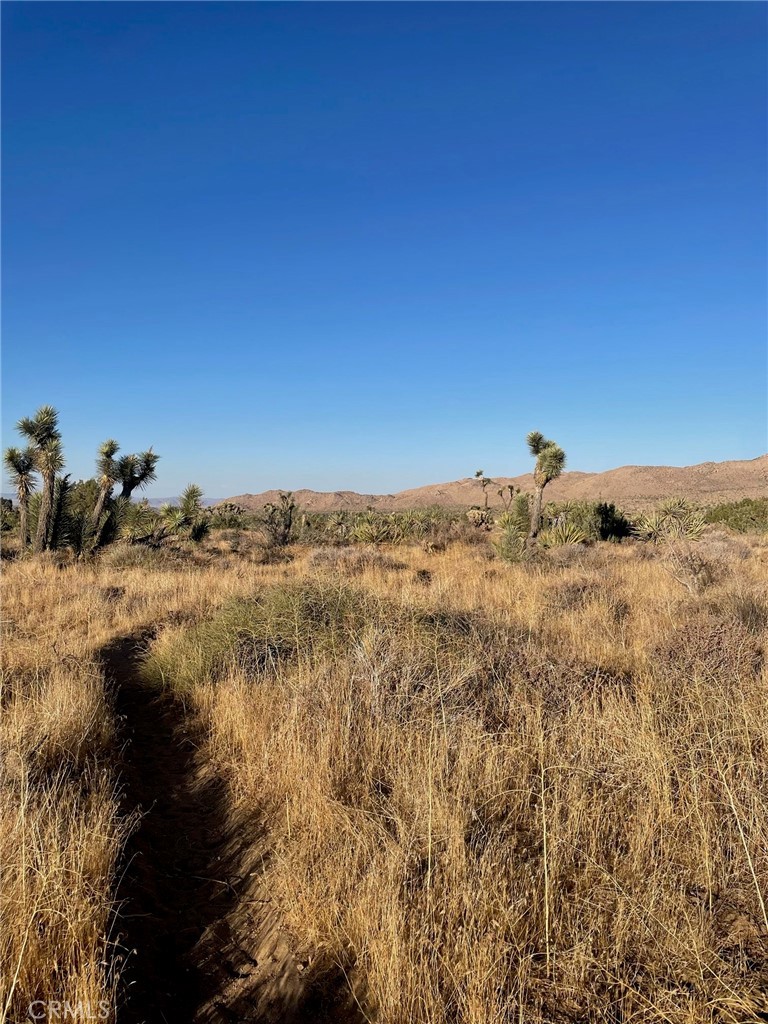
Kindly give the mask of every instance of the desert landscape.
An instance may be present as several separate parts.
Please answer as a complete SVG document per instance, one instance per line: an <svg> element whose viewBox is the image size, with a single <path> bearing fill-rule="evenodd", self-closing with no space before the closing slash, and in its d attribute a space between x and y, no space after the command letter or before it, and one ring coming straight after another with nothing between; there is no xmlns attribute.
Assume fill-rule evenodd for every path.
<svg viewBox="0 0 768 1024"><path fill-rule="evenodd" d="M725 0L343 2L286 0L4 0L0 5L2 60L2 479L0 483L0 1024L768 1024L768 150L768 4Z"/></svg>
<svg viewBox="0 0 768 1024"><path fill-rule="evenodd" d="M482 475L444 490L477 498L472 508L313 512L282 491L255 512L228 502L207 509L193 484L175 505L154 510L137 495L156 475L153 452L123 455L113 440L100 446L95 479L71 485L63 475L58 414L49 405L18 424L30 447L5 452L18 487L17 505L3 507L3 936L0 959L2 1021L22 1021L38 1005L119 1021L390 1022L599 1021L744 1022L768 1017L767 792L768 497L705 505L674 490L655 508L630 515L612 503L551 500L566 458L560 446L534 431L527 439L535 473L509 484ZM728 484L757 489L766 456L714 472L697 496L722 496ZM702 481L707 475L694 469L617 471L619 479Z"/></svg>

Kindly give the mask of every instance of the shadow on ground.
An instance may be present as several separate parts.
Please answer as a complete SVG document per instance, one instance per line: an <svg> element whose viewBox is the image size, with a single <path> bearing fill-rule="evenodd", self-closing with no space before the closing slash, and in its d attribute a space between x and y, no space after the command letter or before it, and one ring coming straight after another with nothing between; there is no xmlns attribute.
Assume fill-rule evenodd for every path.
<svg viewBox="0 0 768 1024"><path fill-rule="evenodd" d="M206 738L199 718L176 697L145 686L138 671L149 636L118 639L101 652L105 678L111 687L123 745L122 779L124 812L142 815L125 849L116 896L119 908L114 930L124 957L118 1024L231 1024L301 1024L365 1021L351 996L345 973L339 967L302 972L261 881L266 860L263 830L257 819L235 818L224 781L215 775L199 752Z"/></svg>

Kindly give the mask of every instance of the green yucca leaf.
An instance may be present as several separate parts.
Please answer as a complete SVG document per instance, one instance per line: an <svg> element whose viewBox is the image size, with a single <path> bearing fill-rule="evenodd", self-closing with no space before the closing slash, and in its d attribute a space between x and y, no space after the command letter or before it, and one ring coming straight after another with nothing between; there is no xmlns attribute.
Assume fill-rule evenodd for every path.
<svg viewBox="0 0 768 1024"><path fill-rule="evenodd" d="M582 544L587 542L588 538L585 532L576 525L572 523L565 522L557 524L542 532L539 537L539 542L543 548L548 548L569 545Z"/></svg>
<svg viewBox="0 0 768 1024"><path fill-rule="evenodd" d="M29 439L35 447L45 446L55 441L60 441L61 437L58 427L58 411L50 405L43 405L37 411L33 417L22 417L17 424L17 431Z"/></svg>

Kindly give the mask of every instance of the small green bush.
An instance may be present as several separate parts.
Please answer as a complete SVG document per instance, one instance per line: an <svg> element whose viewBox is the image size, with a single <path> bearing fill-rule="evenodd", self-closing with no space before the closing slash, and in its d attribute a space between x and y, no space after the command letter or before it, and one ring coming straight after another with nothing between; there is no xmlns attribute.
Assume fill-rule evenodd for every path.
<svg viewBox="0 0 768 1024"><path fill-rule="evenodd" d="M18 528L19 518L18 510L14 509L12 500L4 498L0 499L0 532L9 532Z"/></svg>
<svg viewBox="0 0 768 1024"><path fill-rule="evenodd" d="M584 501L568 501L560 503L551 503L545 507L543 527L547 531L556 528L567 528L580 533L585 541L619 541L631 535L631 524L622 511L611 503Z"/></svg>
<svg viewBox="0 0 768 1024"><path fill-rule="evenodd" d="M233 601L210 620L183 631L169 643L157 645L144 664L143 676L151 685L168 686L183 692L205 681L216 682L232 667L243 666L256 672L274 667L285 659L324 651L333 652L344 649L355 640L373 614L372 599L339 582L321 584L316 581L303 581L271 588L257 599Z"/></svg>
<svg viewBox="0 0 768 1024"><path fill-rule="evenodd" d="M210 509L210 525L212 529L223 528L238 529L244 526L246 513L244 508L232 502L225 501L219 503Z"/></svg>

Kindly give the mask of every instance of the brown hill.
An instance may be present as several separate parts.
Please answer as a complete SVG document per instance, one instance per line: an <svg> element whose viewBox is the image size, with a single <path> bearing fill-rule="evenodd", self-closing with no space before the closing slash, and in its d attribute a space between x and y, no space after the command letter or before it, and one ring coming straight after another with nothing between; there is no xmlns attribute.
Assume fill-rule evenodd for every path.
<svg viewBox="0 0 768 1024"><path fill-rule="evenodd" d="M706 504L768 496L768 454L751 460L704 463L687 467L627 466L599 473L567 472L548 486L546 494L549 500L596 500L613 502L628 510L646 507L671 496L683 496ZM447 483L430 485L385 495L362 494L352 491L319 492L305 489L293 491L298 506L309 511L362 510L369 508L390 511L438 506L449 507L467 507L483 503L482 492L476 479L467 478ZM512 483L523 490L532 490L533 482L531 473L515 477L498 477L488 491L490 505L501 506L496 492L499 487ZM279 498L279 491L271 490L257 494L244 494L228 499L251 511L261 510L264 504Z"/></svg>

